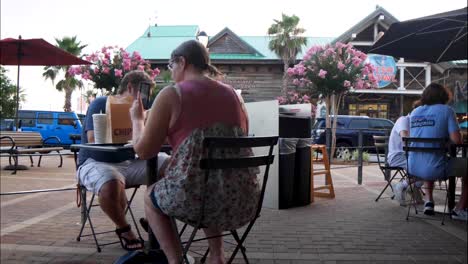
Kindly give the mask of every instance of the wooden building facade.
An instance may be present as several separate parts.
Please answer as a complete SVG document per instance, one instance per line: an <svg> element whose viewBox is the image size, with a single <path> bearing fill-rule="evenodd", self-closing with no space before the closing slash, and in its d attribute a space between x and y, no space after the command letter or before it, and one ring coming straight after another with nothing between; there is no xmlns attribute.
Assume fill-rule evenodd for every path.
<svg viewBox="0 0 468 264"><path fill-rule="evenodd" d="M408 113L412 108L412 103L417 100L425 87L431 82L438 82L446 85L456 93L454 106L459 113L467 110L458 109L466 105L467 91L467 65L466 61L432 64L424 62L410 61L400 58L395 58L398 71L395 77L395 81L386 87L366 90L355 90L348 93L344 98L339 108L339 114L358 115L364 115L395 120L400 116ZM267 47L271 37L265 36L239 36L228 28L225 28L210 38L207 44L212 64L218 67L225 75L223 81L242 91L242 95L247 102L268 100L272 100L281 95L281 90L283 71L283 62ZM151 62L152 66L162 70L166 69L171 51L181 43L191 39L198 39L200 32L198 26L150 26L144 34L128 47L127 52L139 51L143 58ZM308 45L303 49L303 53L313 46L339 42L351 44L366 53L380 35L388 29L390 24L399 21L380 6L377 9L337 38L307 37ZM170 74L163 72L159 78L160 83ZM299 62L302 58L302 52L297 57Z"/></svg>

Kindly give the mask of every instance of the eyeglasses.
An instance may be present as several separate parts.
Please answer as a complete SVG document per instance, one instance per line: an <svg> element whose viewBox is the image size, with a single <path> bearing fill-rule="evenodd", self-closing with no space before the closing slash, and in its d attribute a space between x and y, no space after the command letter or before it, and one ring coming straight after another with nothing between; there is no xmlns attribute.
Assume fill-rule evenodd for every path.
<svg viewBox="0 0 468 264"><path fill-rule="evenodd" d="M171 59L170 61L169 59L169 62L167 66L167 67L171 72L173 70L175 61Z"/></svg>
<svg viewBox="0 0 468 264"><path fill-rule="evenodd" d="M178 62L180 57L182 56L176 56L174 57L169 60L167 68L172 71L174 67L174 64Z"/></svg>

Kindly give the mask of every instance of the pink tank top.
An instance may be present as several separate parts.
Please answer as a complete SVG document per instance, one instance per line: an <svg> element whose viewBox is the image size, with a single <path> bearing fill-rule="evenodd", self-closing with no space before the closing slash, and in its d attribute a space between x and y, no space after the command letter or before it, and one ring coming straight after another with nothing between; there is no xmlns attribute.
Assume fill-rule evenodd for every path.
<svg viewBox="0 0 468 264"><path fill-rule="evenodd" d="M175 151L180 144L186 137L190 135L193 130L199 128L206 128L218 123L240 127L246 132L246 118L242 110L240 102L233 88L225 84L211 80L194 80L190 81L185 81L177 84L180 89L181 111L179 116L173 126L169 129L168 134L169 143Z"/></svg>

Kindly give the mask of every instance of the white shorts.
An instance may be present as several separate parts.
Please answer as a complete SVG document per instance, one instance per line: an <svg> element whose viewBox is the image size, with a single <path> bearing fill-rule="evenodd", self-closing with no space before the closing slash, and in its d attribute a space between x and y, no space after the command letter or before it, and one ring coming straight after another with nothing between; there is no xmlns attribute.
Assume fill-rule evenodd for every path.
<svg viewBox="0 0 468 264"><path fill-rule="evenodd" d="M77 172L77 177L80 184L86 187L87 190L99 195L100 190L105 183L112 180L118 180L126 185L124 186L141 185L146 184L146 161L137 159L124 161L119 163L98 162L91 158L88 158L79 168ZM158 153L158 172L162 168L169 159L171 157L165 153Z"/></svg>
<svg viewBox="0 0 468 264"><path fill-rule="evenodd" d="M407 161L406 156L404 152L400 152L398 153L397 153L393 156L387 161L390 166L395 167L400 167L405 169L406 171L407 167Z"/></svg>

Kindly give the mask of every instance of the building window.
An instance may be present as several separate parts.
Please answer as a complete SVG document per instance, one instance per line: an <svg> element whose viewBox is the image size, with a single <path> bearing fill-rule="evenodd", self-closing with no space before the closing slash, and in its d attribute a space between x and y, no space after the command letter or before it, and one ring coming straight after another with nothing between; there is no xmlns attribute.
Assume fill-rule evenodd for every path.
<svg viewBox="0 0 468 264"><path fill-rule="evenodd" d="M375 118L388 118L388 104L370 103L368 104L349 104L349 106L348 111L349 115L362 116L367 116Z"/></svg>

